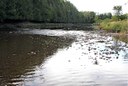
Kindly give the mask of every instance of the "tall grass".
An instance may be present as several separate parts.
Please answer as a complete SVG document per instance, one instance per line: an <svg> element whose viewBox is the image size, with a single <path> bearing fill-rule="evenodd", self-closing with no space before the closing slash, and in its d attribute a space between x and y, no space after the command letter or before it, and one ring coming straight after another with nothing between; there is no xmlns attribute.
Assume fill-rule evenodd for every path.
<svg viewBox="0 0 128 86"><path fill-rule="evenodd" d="M127 20L119 21L105 20L100 23L100 28L102 28L102 29L107 31L110 32L119 32L128 33L128 21Z"/></svg>

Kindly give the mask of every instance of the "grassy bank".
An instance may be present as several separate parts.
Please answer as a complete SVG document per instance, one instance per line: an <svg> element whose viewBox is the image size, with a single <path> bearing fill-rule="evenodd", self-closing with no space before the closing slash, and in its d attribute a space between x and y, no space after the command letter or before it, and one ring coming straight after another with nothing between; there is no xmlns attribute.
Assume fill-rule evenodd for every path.
<svg viewBox="0 0 128 86"><path fill-rule="evenodd" d="M113 37L118 40L122 41L126 43L128 43L128 35L120 34L116 35Z"/></svg>
<svg viewBox="0 0 128 86"><path fill-rule="evenodd" d="M128 34L128 20L118 21L107 20L103 20L99 25L99 28L107 31L108 32L113 32L116 33L114 32L120 33L124 33Z"/></svg>

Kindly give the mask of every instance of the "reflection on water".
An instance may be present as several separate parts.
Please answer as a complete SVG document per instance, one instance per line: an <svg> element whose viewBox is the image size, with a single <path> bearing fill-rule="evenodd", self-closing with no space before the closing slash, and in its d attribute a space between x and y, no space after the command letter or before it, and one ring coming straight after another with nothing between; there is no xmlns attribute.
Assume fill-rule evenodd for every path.
<svg viewBox="0 0 128 86"><path fill-rule="evenodd" d="M7 34L1 34L0 39L0 73L0 86L2 85L3 86L7 83L15 83L15 81L18 85L18 82L23 81L23 77L25 77L27 75L31 75L34 73L30 73L35 70L35 66L39 65L43 64L42 63L45 59L47 57L54 54L57 50L58 48L62 48L67 46L73 41L70 39L63 38L57 37L45 36L35 35L31 35L13 34L9 34L5 33ZM27 72L31 72L27 74L26 74Z"/></svg>
<svg viewBox="0 0 128 86"><path fill-rule="evenodd" d="M18 34L19 32L14 34L6 34L0 35L0 43L1 47L0 52L0 85L3 86L7 85L30 86L127 86L128 84L128 68L127 70L128 62L128 44L124 42L122 42L106 34L104 35L97 32L72 31L54 30L33 30L29 31L24 31L19 33L23 33L22 34Z"/></svg>

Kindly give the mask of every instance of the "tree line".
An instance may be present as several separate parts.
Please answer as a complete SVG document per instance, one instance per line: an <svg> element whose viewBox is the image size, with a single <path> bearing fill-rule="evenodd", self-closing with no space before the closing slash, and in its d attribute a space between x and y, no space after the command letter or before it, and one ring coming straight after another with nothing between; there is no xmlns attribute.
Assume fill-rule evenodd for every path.
<svg viewBox="0 0 128 86"><path fill-rule="evenodd" d="M128 19L127 21L128 17L128 14L123 14L122 11L122 6L118 5L113 7L114 13L113 17L112 15L111 18L106 16L106 14L102 15L98 15L101 17L97 18L97 22L99 23L99 28L105 30L109 32L117 32L115 33L119 32L118 33L128 34L128 21L127 23Z"/></svg>
<svg viewBox="0 0 128 86"><path fill-rule="evenodd" d="M128 14L127 13L125 14L122 13L122 6L119 5L118 7L118 5L113 7L114 13L114 15L113 15L110 13L105 13L96 15L95 20L95 22L102 20L106 20L111 19L113 21L117 21L126 20L128 18Z"/></svg>
<svg viewBox="0 0 128 86"><path fill-rule="evenodd" d="M95 20L95 13L93 12L79 12L73 4L66 0L0 0L0 22L9 22L15 21L13 22L20 21L25 21L40 22L44 22L61 23L93 23Z"/></svg>

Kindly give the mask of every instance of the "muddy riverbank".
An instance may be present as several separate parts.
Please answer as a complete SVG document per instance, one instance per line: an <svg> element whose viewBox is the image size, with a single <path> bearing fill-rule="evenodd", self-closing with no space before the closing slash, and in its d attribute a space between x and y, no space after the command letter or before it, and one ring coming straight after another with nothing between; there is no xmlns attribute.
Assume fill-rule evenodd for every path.
<svg viewBox="0 0 128 86"><path fill-rule="evenodd" d="M3 31L1 30L5 31L14 30L19 30L24 28L39 29L57 29L72 30L93 30L93 24L85 24L71 23L37 23L25 22L23 23L0 23L0 30Z"/></svg>

